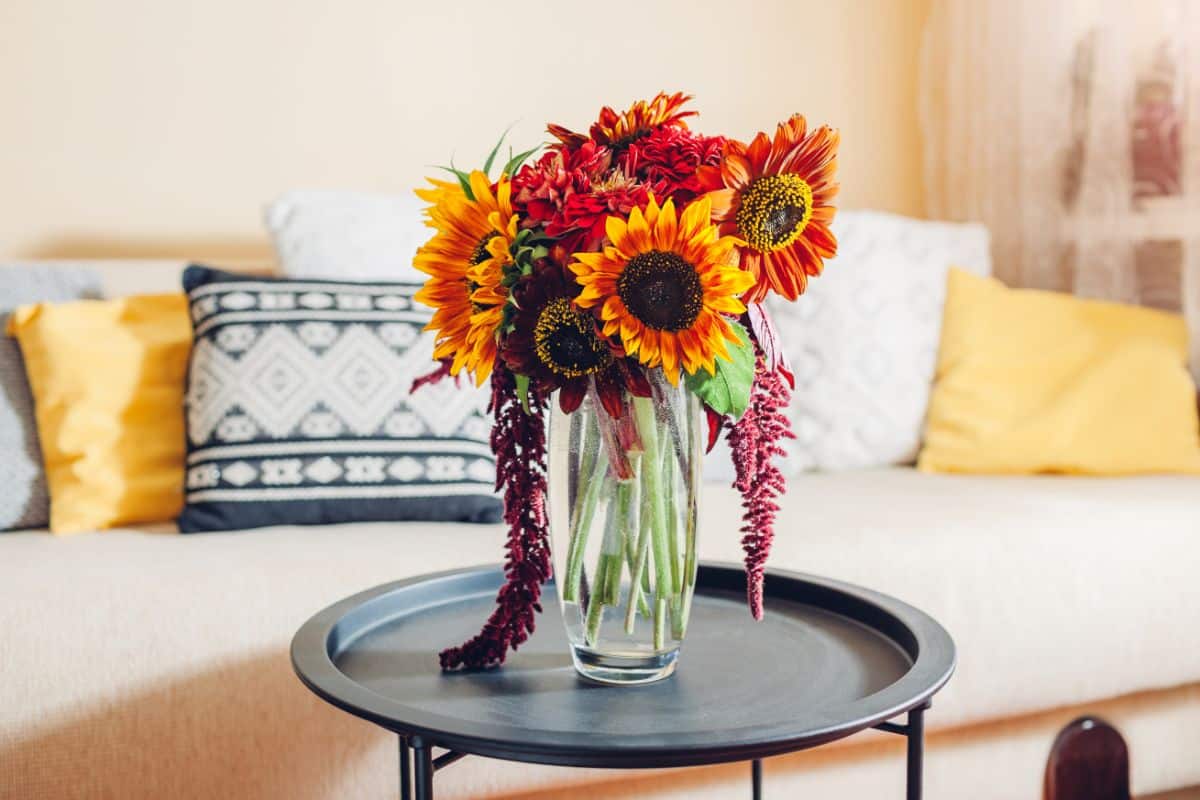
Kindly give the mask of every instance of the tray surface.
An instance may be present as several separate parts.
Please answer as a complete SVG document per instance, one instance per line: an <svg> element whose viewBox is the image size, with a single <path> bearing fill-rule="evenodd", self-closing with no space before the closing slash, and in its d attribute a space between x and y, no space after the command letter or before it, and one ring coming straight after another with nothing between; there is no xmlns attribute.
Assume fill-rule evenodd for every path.
<svg viewBox="0 0 1200 800"><path fill-rule="evenodd" d="M835 581L780 571L767 573L765 619L755 624L746 608L741 567L703 564L689 626L675 676L655 684L627 687L601 686L579 678L572 667L553 583L546 587L536 634L498 670L442 674L436 652L473 635L489 613L503 574L499 567L475 568L389 584L351 597L314 616L296 635L291 652L297 673L312 690L333 704L394 731L428 736L438 746L503 758L580 766L634 767L673 766L753 758L810 747L854 733L926 702L948 679L954 667L954 645L945 631L927 615L892 598Z"/></svg>

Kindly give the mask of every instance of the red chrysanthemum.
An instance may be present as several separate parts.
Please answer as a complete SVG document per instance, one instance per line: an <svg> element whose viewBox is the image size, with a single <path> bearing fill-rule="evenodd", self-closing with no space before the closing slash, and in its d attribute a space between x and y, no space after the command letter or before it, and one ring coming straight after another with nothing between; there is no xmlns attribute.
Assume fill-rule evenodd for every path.
<svg viewBox="0 0 1200 800"><path fill-rule="evenodd" d="M634 208L646 205L649 195L647 186L614 170L609 176L595 184L593 191L586 193L576 192L564 203L561 214L545 228L548 234L560 237L572 252L589 251L598 251L606 234L606 220L611 215L626 217Z"/></svg>
<svg viewBox="0 0 1200 800"><path fill-rule="evenodd" d="M566 253L598 250L605 233L605 220L610 215L625 215L648 200L648 187L613 166L612 154L607 148L588 141L578 148L554 147L533 164L525 166L513 179L513 205L524 217L524 227L541 226L546 234L557 238Z"/></svg>
<svg viewBox="0 0 1200 800"><path fill-rule="evenodd" d="M631 144L618 158L618 165L645 184L660 198L671 197L680 209L704 191L696 171L702 166L716 166L720 164L725 138L700 135L682 127L663 126Z"/></svg>
<svg viewBox="0 0 1200 800"><path fill-rule="evenodd" d="M555 220L568 199L577 192L590 192L594 182L600 179L610 171L612 163L611 152L606 148L590 142L581 147L572 149L560 146L552 147L536 161L522 167L512 179L512 203L523 218L523 226L546 225Z"/></svg>

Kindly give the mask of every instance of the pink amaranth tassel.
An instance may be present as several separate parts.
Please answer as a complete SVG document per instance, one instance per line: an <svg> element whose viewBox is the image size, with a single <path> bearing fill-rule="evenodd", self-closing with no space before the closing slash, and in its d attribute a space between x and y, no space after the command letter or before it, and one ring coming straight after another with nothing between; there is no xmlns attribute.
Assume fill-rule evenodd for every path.
<svg viewBox="0 0 1200 800"><path fill-rule="evenodd" d="M530 414L522 409L512 374L502 368L492 373L492 396L490 407L495 421L490 444L497 461L496 487L504 489L505 521L509 526L505 571L507 580L498 593L495 609L478 635L460 646L446 649L439 654L442 669L495 667L505 662L509 649L516 650L534 631L536 614L541 612L540 598L542 584L550 578L552 571L545 504L546 483L545 402L530 395Z"/></svg>
<svg viewBox="0 0 1200 800"><path fill-rule="evenodd" d="M727 436L737 477L733 485L742 494L744 511L743 546L747 579L747 599L753 618L761 621L763 614L763 575L774 535L773 525L779 507L775 500L787 490L784 476L773 460L784 453L780 443L783 438L795 438L785 412L790 402L790 391L778 371L767 369L762 351L757 351L755 378L747 411L731 428Z"/></svg>

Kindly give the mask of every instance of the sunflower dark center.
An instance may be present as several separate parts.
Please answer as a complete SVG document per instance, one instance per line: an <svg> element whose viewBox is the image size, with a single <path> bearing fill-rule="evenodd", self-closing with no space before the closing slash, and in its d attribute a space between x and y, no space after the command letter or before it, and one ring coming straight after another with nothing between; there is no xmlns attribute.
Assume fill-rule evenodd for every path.
<svg viewBox="0 0 1200 800"><path fill-rule="evenodd" d="M492 231L480 238L473 251L469 262L472 266L480 264L492 257L488 249L488 245L492 239L500 235L498 232Z"/></svg>
<svg viewBox="0 0 1200 800"><path fill-rule="evenodd" d="M699 276L694 266L676 253L655 250L639 254L627 262L617 282L618 294L631 314L647 326L661 330L676 331L688 328L698 317L702 307L703 291Z"/></svg>
<svg viewBox="0 0 1200 800"><path fill-rule="evenodd" d="M761 252L778 250L791 244L803 233L812 216L812 189L805 180L793 172L759 177L742 193L740 205L736 215L737 230L750 246Z"/></svg>
<svg viewBox="0 0 1200 800"><path fill-rule="evenodd" d="M621 137L611 141L609 147L614 151L622 150L628 147L632 144L649 135L652 131L648 128L637 128Z"/></svg>
<svg viewBox="0 0 1200 800"><path fill-rule="evenodd" d="M539 314L533 332L536 353L541 363L557 375L570 379L594 373L607 366L611 359L608 349L596 334L594 324L587 314L572 306L569 300L560 298L549 301Z"/></svg>

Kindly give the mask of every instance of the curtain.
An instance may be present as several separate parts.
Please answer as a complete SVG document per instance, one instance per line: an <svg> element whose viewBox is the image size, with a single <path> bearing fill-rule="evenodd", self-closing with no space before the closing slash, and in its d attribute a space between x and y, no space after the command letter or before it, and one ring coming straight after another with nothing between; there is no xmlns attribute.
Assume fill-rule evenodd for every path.
<svg viewBox="0 0 1200 800"><path fill-rule="evenodd" d="M1011 285L1053 289L1182 312L1189 320L1193 372L1200 376L1200 2L1185 0L1067 0L932 0L920 58L920 91L927 207L934 218L982 221L992 231L995 274Z"/></svg>

